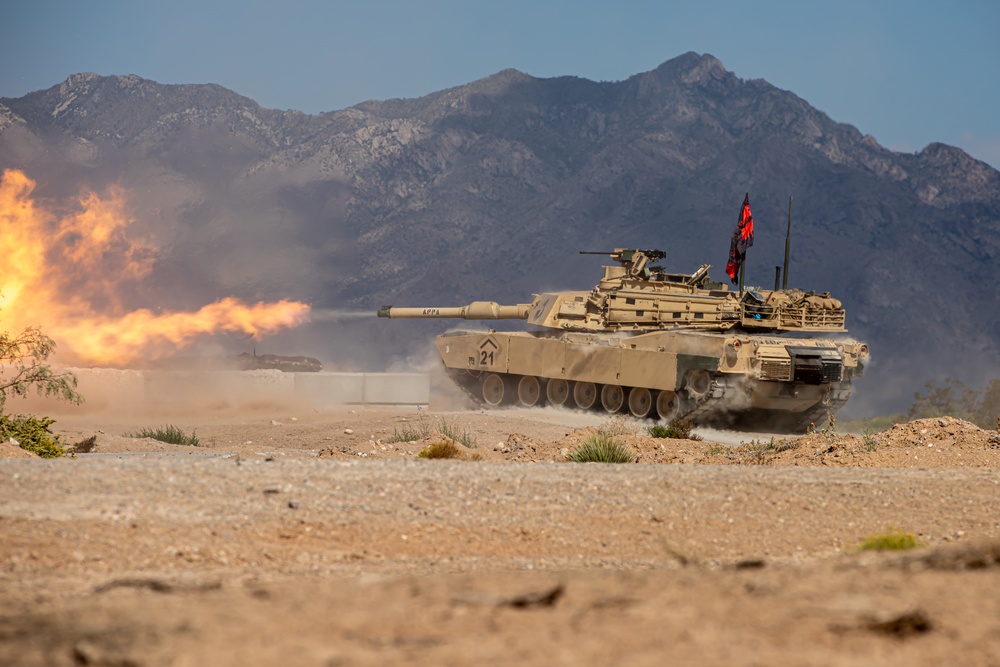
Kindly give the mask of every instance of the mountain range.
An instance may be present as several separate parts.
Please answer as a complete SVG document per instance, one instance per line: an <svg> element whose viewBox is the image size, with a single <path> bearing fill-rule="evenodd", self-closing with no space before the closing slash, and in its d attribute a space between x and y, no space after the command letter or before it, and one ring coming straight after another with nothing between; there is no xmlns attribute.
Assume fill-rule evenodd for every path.
<svg viewBox="0 0 1000 667"><path fill-rule="evenodd" d="M859 415L904 409L927 380L951 376L974 385L1000 375L1000 173L957 148L934 142L916 153L898 153L763 80L742 80L711 55L687 53L620 82L596 82L574 77L539 79L513 69L416 99L373 101L318 115L268 109L218 85L164 85L135 76L72 75L55 87L0 101L0 169L19 169L38 182L37 196L53 200L119 186L126 195L134 233L151 240L160 257L144 288L130 295L136 306L196 307L207 297L294 298L312 303L315 323L256 344L280 347L263 351L318 356L334 368L395 368L428 355L432 335L456 323L379 321L372 316L379 305L461 305L479 299L516 303L553 289L590 289L599 279L602 258L577 254L623 247L661 248L667 270L687 273L708 262L720 281L744 194L749 193L755 224L755 244L747 254L746 283L770 288L783 258L789 203L792 196L790 286L831 293L844 302L851 336L869 342L874 358L848 409Z"/></svg>

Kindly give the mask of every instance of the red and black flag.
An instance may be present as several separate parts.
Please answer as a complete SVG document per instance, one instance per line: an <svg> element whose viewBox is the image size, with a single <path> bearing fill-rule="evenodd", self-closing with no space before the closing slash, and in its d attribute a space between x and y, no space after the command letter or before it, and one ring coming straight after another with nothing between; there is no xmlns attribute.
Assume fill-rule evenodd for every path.
<svg viewBox="0 0 1000 667"><path fill-rule="evenodd" d="M750 210L749 197L747 192L742 206L738 224L733 233L729 258L726 268L726 272L733 284L737 284L740 267L744 263L746 250L753 245L754 237L754 228L752 215Z"/></svg>

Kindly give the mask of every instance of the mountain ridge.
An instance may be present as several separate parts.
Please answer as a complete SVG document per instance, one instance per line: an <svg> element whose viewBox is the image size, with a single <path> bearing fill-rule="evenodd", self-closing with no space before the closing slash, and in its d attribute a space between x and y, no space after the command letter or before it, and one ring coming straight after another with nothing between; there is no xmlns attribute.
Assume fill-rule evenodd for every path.
<svg viewBox="0 0 1000 667"><path fill-rule="evenodd" d="M529 293L556 288L588 289L597 277L596 263L576 256L575 251L667 244L671 269L688 270L707 260L721 268L742 195L749 190L758 229L757 245L748 255L748 275L766 286L782 256L789 194L794 195L791 284L836 294L848 308L848 325L876 351L870 386L893 395L878 405L898 405L926 380L951 370L972 382L1000 364L1000 315L981 306L1000 290L990 266L1000 258L1000 173L957 148L934 142L914 154L891 151L849 124L838 123L794 94L760 79L742 80L712 56L686 53L619 82L596 82L574 77L537 78L512 69L418 98L378 100L315 115L269 109L214 84L164 85L131 76L70 75L62 84L15 99L0 99L0 168L22 168L41 180L39 191L52 195L121 182L129 192L147 192L134 201L136 217L165 251L161 282L246 294L279 293L323 306L372 309L384 303L445 305L479 299L523 301ZM402 326L377 323L362 338L403 359L427 341L434 324ZM354 357L366 357L360 343L346 346ZM310 342L313 356L336 355ZM384 364L387 354L366 355Z"/></svg>

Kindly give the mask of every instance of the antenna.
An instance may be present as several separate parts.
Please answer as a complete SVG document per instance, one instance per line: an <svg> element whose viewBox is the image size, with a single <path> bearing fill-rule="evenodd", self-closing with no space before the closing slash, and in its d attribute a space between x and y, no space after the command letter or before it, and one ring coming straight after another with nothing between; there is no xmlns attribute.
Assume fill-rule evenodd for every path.
<svg viewBox="0 0 1000 667"><path fill-rule="evenodd" d="M788 221L786 236L784 262L784 268L782 282L782 289L787 289L788 272L790 249L790 233L792 218L792 197L790 194L789 198Z"/></svg>

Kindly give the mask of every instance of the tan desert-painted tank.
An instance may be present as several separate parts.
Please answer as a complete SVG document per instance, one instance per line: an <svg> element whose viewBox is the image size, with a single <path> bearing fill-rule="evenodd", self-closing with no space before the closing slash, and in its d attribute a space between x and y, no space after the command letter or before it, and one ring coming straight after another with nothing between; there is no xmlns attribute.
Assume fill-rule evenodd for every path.
<svg viewBox="0 0 1000 667"><path fill-rule="evenodd" d="M681 416L699 425L740 425L799 431L814 423L821 425L849 399L852 381L860 376L869 354L867 345L845 337L845 313L838 299L792 289L730 291L726 284L710 282L707 264L689 275L667 273L651 263L666 257L660 250L617 249L609 254L618 264L604 267L604 276L591 291L543 293L527 304L507 305L479 301L462 307L420 308L381 307L377 315L392 318L457 318L469 320L524 320L538 331L456 331L437 336L436 345L449 374L476 400L494 407L507 404L571 406L671 420Z"/></svg>

